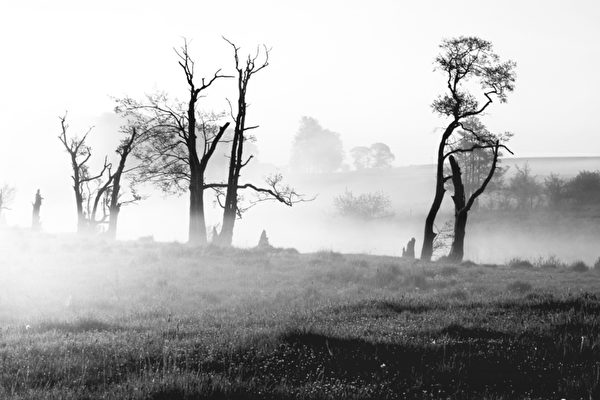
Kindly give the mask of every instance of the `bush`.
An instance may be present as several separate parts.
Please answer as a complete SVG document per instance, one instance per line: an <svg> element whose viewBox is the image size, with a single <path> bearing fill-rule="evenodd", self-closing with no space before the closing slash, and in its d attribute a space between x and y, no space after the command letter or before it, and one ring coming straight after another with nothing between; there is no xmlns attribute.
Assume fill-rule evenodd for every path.
<svg viewBox="0 0 600 400"><path fill-rule="evenodd" d="M528 292L532 290L532 286L530 283L521 281L516 281L507 285L507 290L510 292L514 293L523 294Z"/></svg>
<svg viewBox="0 0 600 400"><path fill-rule="evenodd" d="M595 270L593 271L599 272L600 270L600 257L599 257L594 264L593 269Z"/></svg>
<svg viewBox="0 0 600 400"><path fill-rule="evenodd" d="M570 265L569 269L575 272L586 272L590 269L589 268L583 261L577 261Z"/></svg>
<svg viewBox="0 0 600 400"><path fill-rule="evenodd" d="M334 197L334 205L338 214L343 216L367 220L389 217L393 215L391 211L391 203L388 197L382 192L377 192L360 194L355 196L351 191L346 190L344 194Z"/></svg>
<svg viewBox="0 0 600 400"><path fill-rule="evenodd" d="M511 268L522 269L533 269L534 267L532 263L530 261L519 258L514 258L510 260L509 260L508 264Z"/></svg>

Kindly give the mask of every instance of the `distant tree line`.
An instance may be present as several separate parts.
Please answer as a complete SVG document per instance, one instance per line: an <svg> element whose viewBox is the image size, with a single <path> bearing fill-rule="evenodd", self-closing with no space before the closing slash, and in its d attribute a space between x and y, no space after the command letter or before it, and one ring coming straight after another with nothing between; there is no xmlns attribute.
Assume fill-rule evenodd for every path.
<svg viewBox="0 0 600 400"><path fill-rule="evenodd" d="M293 140L290 161L290 169L296 172L312 174L330 173L350 168L344 164L345 154L340 134L326 129L313 117L303 116L300 121L300 127ZM391 168L395 157L388 145L378 141L368 146L358 146L351 149L348 154L353 168L357 170Z"/></svg>
<svg viewBox="0 0 600 400"><path fill-rule="evenodd" d="M600 171L581 171L575 176L571 178L565 178L553 173L543 179L532 174L529 166L526 164L522 166L515 166L516 171L508 180L500 180L497 186L486 198L482 205L487 210L496 210L500 211L515 210L531 211L536 210L546 210L559 212L574 211L597 210L600 206Z"/></svg>

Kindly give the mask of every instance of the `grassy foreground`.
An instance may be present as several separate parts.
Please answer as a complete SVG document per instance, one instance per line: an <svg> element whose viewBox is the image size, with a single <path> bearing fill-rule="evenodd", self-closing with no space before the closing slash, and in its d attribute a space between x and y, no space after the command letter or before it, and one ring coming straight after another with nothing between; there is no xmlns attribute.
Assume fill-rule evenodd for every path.
<svg viewBox="0 0 600 400"><path fill-rule="evenodd" d="M111 243L55 236L32 237L24 233L14 232L0 236L0 399L478 399L600 399L600 272L549 265L539 269L522 262L509 266L431 263L425 264L397 258L327 252L300 255L293 251L260 252L253 250L193 249L184 245L147 242Z"/></svg>

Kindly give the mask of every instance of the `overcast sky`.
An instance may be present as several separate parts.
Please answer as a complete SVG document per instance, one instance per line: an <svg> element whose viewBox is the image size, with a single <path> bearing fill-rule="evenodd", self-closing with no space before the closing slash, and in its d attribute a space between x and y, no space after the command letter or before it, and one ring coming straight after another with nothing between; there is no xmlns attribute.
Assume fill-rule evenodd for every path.
<svg viewBox="0 0 600 400"><path fill-rule="evenodd" d="M261 125L256 132L262 161L286 165L291 141L302 115L316 117L324 127L340 133L346 149L379 141L389 144L396 157L395 165L432 163L442 121L431 112L430 103L444 88L443 76L433 71L432 63L442 39L459 35L475 35L491 41L500 57L517 61L517 84L507 104L494 104L483 119L491 130L515 132L512 147L518 156L545 156L600 155L600 133L597 117L600 107L600 2L596 1L356 1L178 1L1 0L0 5L0 75L2 130L0 148L0 181L19 182L47 181L65 175L64 184L68 186L69 163L56 137L59 131L58 116L68 110L74 134L94 125L98 126L90 143L99 146L97 152L106 152L116 140L110 96L130 95L137 98L158 88L184 99L187 89L173 50L186 37L191 40L190 52L197 62L197 76L211 76L217 68L232 72L231 48L221 39L222 34L242 46L242 51L254 51L256 45L264 43L272 48L270 66L254 78L249 89L249 123ZM234 98L234 80L216 82L200 105L206 109L221 110L226 108L225 97Z"/></svg>

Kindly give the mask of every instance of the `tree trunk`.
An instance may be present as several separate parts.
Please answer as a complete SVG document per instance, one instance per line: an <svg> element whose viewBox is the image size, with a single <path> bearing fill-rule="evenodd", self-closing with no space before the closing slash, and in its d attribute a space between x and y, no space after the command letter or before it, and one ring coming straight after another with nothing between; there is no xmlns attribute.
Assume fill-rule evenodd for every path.
<svg viewBox="0 0 600 400"><path fill-rule="evenodd" d="M83 208L83 196L79 191L77 187L74 188L75 193L77 213L77 233L81 234L82 233L86 232L87 223Z"/></svg>
<svg viewBox="0 0 600 400"><path fill-rule="evenodd" d="M231 246L232 244L234 226L237 215L237 191L242 161L244 138L243 133L245 118L245 99L243 86L240 86L240 99L238 102L238 115L236 119L236 125L234 129L234 138L232 144L229 171L222 227L218 242L224 246Z"/></svg>
<svg viewBox="0 0 600 400"><path fill-rule="evenodd" d="M454 236L453 241L449 255L449 260L455 262L460 262L463 260L464 252L464 241L466 232L466 228L468 213L466 210L462 210L455 215Z"/></svg>
<svg viewBox="0 0 600 400"><path fill-rule="evenodd" d="M118 219L120 211L120 205L117 204L116 206L111 206L109 209L109 224L108 228L107 235L109 239L116 239L117 227L118 223Z"/></svg>
<svg viewBox="0 0 600 400"><path fill-rule="evenodd" d="M237 146L239 146L239 136L237 140L234 138L232 153L232 160L228 180L222 226L218 239L218 244L226 246L231 246L233 237L233 233L237 212L237 190L239 174L237 171Z"/></svg>
<svg viewBox="0 0 600 400"><path fill-rule="evenodd" d="M193 245L205 245L207 242L207 238L206 225L204 211L204 202L203 195L204 187L202 180L195 178L190 184L190 198L189 221L189 237L188 242Z"/></svg>
<svg viewBox="0 0 600 400"><path fill-rule="evenodd" d="M128 148L124 148L121 157L118 168L113 177L110 203L109 208L109 224L107 234L110 239L116 239L118 221L121 205L119 202L120 192L120 182L125 165L129 150ZM135 138L135 128L133 134Z"/></svg>
<svg viewBox="0 0 600 400"><path fill-rule="evenodd" d="M433 203L426 218L422 251L420 258L423 261L430 261L433 254L433 243L437 234L433 230L435 219L442 203L445 191L442 181L441 185L436 185L436 191Z"/></svg>
<svg viewBox="0 0 600 400"><path fill-rule="evenodd" d="M420 259L423 261L430 261L433 254L433 244L436 234L433 229L436 217L442 203L445 194L443 170L444 160L444 153L447 140L458 125L458 121L454 119L448 126L443 134L438 148L437 161L436 177L435 196L429 212L426 218L425 224L423 245Z"/></svg>
<svg viewBox="0 0 600 400"><path fill-rule="evenodd" d="M453 200L455 208L455 212L454 235L449 256L450 261L461 262L464 254L464 242L468 211L466 205L465 188L462 180L462 176L460 167L452 154L449 159L452 175L452 181L454 189Z"/></svg>

